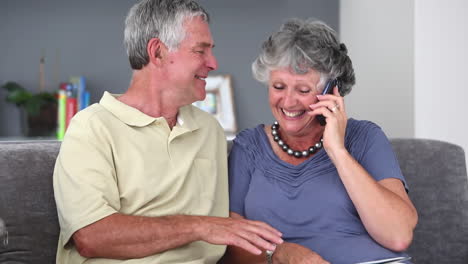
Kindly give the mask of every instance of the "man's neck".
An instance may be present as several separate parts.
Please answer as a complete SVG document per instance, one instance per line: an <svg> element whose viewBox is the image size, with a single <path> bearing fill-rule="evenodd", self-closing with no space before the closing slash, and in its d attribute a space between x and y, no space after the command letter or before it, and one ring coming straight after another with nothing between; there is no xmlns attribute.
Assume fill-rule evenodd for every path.
<svg viewBox="0 0 468 264"><path fill-rule="evenodd" d="M164 117L171 129L176 125L178 112L181 106L174 103L174 100L169 100L164 98L164 88L158 87L161 84L152 79L144 78L146 75L141 72L136 72L133 76L131 83L127 91L123 95L118 98L118 100L134 108L135 108L149 116L157 118L158 117Z"/></svg>

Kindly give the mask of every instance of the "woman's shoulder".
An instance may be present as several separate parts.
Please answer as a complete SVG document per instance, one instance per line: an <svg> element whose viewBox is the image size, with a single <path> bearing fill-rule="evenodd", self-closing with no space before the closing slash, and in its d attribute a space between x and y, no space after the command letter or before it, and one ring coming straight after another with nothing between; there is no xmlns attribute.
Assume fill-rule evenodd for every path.
<svg viewBox="0 0 468 264"><path fill-rule="evenodd" d="M235 146L236 145L244 147L245 147L262 144L261 143L261 139L264 135L264 126L265 125L261 124L255 127L249 128L243 130L237 134L233 141Z"/></svg>
<svg viewBox="0 0 468 264"><path fill-rule="evenodd" d="M388 140L386 136L381 127L377 124L371 121L365 120L358 120L350 118L348 121L346 132L345 141L346 146L350 149L361 148L376 141L383 140Z"/></svg>
<svg viewBox="0 0 468 264"><path fill-rule="evenodd" d="M348 121L346 133L346 137L349 138L354 138L360 136L364 136L366 137L373 134L377 133L382 130L380 126L375 123L371 121L365 120L358 120L351 118Z"/></svg>
<svg viewBox="0 0 468 264"><path fill-rule="evenodd" d="M354 154L353 156L357 155L359 156L365 152L365 150L369 148L377 143L388 142L388 139L381 127L375 123L370 121L365 120L361 120L349 119L347 129L346 131L345 144L348 150Z"/></svg>

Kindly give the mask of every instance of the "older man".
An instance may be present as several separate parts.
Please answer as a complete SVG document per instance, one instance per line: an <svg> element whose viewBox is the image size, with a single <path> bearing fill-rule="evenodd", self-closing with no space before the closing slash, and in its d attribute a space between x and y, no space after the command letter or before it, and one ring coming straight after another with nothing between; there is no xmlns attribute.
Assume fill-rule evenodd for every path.
<svg viewBox="0 0 468 264"><path fill-rule="evenodd" d="M226 153L226 143L223 131L214 118L190 105L194 102L205 98L205 79L209 72L217 68L217 62L212 51L214 44L208 25L209 17L203 8L192 0L143 0L131 8L126 20L125 43L133 73L129 89L121 96L105 93L100 101L77 114L69 127L57 160L54 175L54 187L61 229L56 263L215 263L223 255L226 245L236 245L258 255L265 249L273 250L275 243L281 243L280 233L264 223L246 220L228 219L228 203Z"/></svg>

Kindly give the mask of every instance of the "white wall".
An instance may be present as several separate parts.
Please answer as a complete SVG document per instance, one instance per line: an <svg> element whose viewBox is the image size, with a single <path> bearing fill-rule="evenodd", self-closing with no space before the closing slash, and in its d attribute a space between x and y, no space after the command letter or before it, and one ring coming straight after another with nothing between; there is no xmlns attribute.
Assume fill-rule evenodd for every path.
<svg viewBox="0 0 468 264"><path fill-rule="evenodd" d="M347 99L347 109L349 116L359 119L366 119L375 122L381 126L389 137L414 137L413 56L413 1L403 0L340 0L340 38L347 46L355 69L357 82L353 90Z"/></svg>
<svg viewBox="0 0 468 264"><path fill-rule="evenodd" d="M468 0L451 0L447 1L433 0L415 0L415 133L416 137L438 139L458 144L468 151L468 108L466 102L468 98L468 15Z"/></svg>
<svg viewBox="0 0 468 264"><path fill-rule="evenodd" d="M434 0L340 0L340 32L342 40L347 44L356 70L357 84L347 101L348 111L351 116L375 121L383 127L389 137L411 137L435 139L451 142L461 146L468 152L468 109L465 102L468 98L468 38L468 0L450 0L446 1ZM468 156L465 156L468 164Z"/></svg>

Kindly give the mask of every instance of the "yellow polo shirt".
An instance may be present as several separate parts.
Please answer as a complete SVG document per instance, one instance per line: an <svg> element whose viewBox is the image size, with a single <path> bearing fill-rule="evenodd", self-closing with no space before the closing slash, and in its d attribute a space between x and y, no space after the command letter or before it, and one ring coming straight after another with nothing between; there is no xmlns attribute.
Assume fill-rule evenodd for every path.
<svg viewBox="0 0 468 264"><path fill-rule="evenodd" d="M179 108L177 125L171 130L164 118L153 118L119 101L112 95L105 92L100 102L80 111L73 119L64 138L55 166L53 179L55 196L61 230L57 254L57 263L63 264L88 263L188 263L192 264L205 263L215 263L224 254L225 246L212 245L202 241L197 241L176 249L144 258L127 260L87 259L81 256L69 241L74 232L105 217L115 213L153 217L180 214L193 215L228 216L228 203L226 141L222 128L212 116L190 105Z"/></svg>

